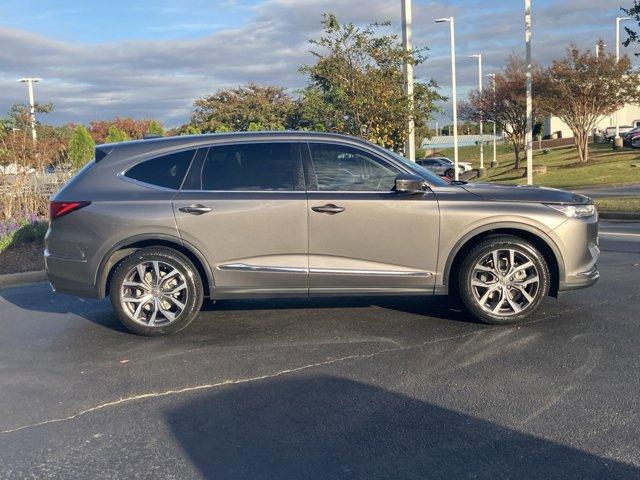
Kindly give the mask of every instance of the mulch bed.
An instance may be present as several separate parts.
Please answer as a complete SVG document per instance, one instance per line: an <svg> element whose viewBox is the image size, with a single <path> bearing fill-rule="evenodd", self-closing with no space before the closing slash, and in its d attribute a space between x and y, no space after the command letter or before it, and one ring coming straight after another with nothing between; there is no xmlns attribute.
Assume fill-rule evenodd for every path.
<svg viewBox="0 0 640 480"><path fill-rule="evenodd" d="M43 253L44 247L41 242L32 242L13 246L0 253L0 274L6 274L33 271L44 270L44 262Z"/></svg>

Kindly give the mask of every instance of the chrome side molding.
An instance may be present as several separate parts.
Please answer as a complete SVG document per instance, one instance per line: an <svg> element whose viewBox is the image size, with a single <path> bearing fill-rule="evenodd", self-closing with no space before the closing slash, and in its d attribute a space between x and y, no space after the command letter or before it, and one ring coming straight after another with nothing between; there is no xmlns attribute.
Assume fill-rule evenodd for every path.
<svg viewBox="0 0 640 480"><path fill-rule="evenodd" d="M279 273L308 273L308 268L286 267L266 266L254 265L250 265L242 263L233 263L231 264L227 264L219 265L218 269L224 270L247 271L256 272Z"/></svg>
<svg viewBox="0 0 640 480"><path fill-rule="evenodd" d="M297 273L331 275L351 275L374 276L392 276L415 277L429 277L434 275L434 272L422 271L408 271L386 270L335 269L329 268L313 268L309 269L301 267L285 267L271 266L251 265L243 263L220 264L217 269L224 270L228 270L271 273Z"/></svg>

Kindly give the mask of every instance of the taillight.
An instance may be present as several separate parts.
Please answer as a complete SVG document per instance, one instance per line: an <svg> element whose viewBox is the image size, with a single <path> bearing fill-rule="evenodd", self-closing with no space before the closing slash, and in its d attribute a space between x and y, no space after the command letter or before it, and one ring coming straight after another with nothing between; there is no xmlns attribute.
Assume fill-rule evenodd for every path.
<svg viewBox="0 0 640 480"><path fill-rule="evenodd" d="M50 203L50 220L54 220L72 212L82 208L90 204L92 202L86 201L64 202L52 201Z"/></svg>

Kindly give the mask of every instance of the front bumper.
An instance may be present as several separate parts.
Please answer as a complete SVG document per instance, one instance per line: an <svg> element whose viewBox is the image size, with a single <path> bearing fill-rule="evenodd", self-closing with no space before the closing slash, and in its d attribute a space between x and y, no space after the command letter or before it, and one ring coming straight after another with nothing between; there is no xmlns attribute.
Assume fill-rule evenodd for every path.
<svg viewBox="0 0 640 480"><path fill-rule="evenodd" d="M597 264L600 253L598 237L598 218L595 214L593 217L585 219L569 219L554 230L561 241L562 256L564 261L564 273L561 277L558 287L559 292L575 290L595 285L600 276Z"/></svg>

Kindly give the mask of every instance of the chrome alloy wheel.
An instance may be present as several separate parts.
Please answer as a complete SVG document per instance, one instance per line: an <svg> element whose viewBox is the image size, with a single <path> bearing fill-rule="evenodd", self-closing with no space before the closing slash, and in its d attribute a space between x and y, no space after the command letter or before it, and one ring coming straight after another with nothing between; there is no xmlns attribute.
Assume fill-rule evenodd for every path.
<svg viewBox="0 0 640 480"><path fill-rule="evenodd" d="M137 265L126 274L121 289L120 301L124 310L132 320L145 326L165 326L171 323L182 313L187 303L189 294L185 277L181 272L169 264L161 261L146 261Z"/></svg>
<svg viewBox="0 0 640 480"><path fill-rule="evenodd" d="M540 287L540 279L538 271L534 263L528 255L521 250L511 249L497 249L485 255L472 269L471 288L475 299L482 309L494 315L503 316L509 316L523 312L534 302Z"/></svg>

